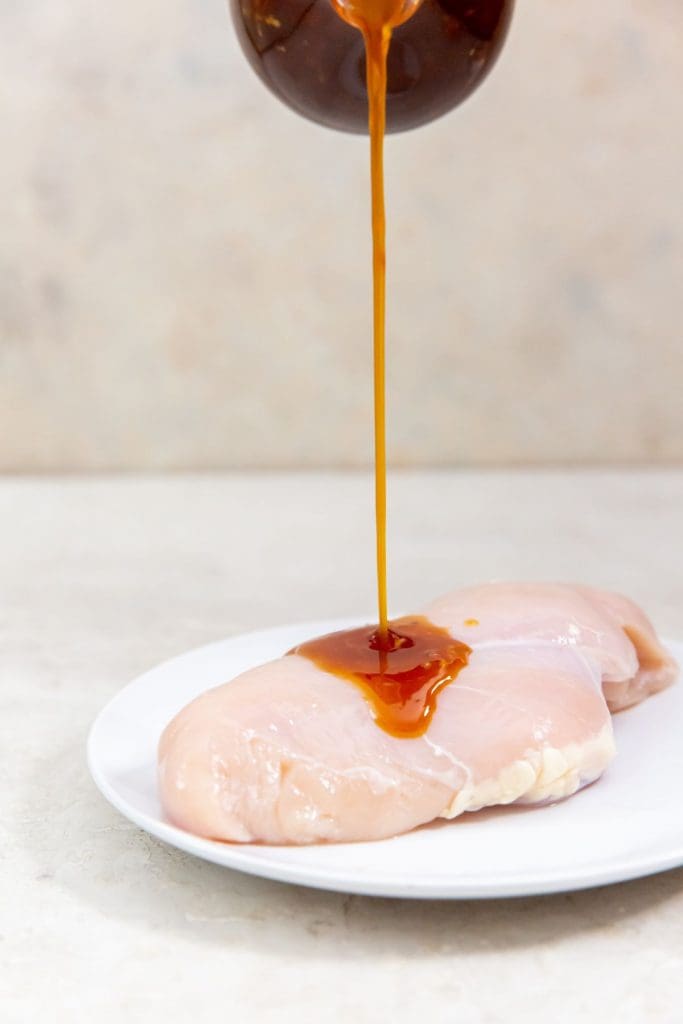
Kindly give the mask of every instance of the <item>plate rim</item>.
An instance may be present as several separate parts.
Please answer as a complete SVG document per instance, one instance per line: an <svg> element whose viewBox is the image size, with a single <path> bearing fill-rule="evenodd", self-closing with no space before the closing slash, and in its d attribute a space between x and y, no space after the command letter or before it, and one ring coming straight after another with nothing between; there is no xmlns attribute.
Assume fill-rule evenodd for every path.
<svg viewBox="0 0 683 1024"><path fill-rule="evenodd" d="M86 745L86 759L89 772L99 792L121 815L148 834L167 845L224 868L282 883L298 885L319 890L382 898L452 900L473 900L548 895L581 890L646 877L683 866L683 839L679 847L658 855L636 854L618 861L574 868L569 879L565 870L536 872L532 877L517 872L497 872L495 883L489 886L469 874L431 876L428 883L406 881L405 877L388 874L380 881L373 877L366 884L361 874L345 875L337 869L280 861L275 858L255 859L247 853L256 847L261 850L292 850L289 846L269 846L265 844L233 844L202 838L136 809L111 785L98 760L97 751L98 734L114 707L150 675L162 672L167 667L228 644L295 630L323 632L346 628L365 622L365 618L348 617L339 619L312 620L281 624L272 627L242 632L185 651L165 659L133 678L112 696L100 710L89 728ZM683 642L666 638L661 641L669 649L680 649L683 656ZM388 843L399 842L412 832L381 841ZM363 846L356 843L336 845Z"/></svg>

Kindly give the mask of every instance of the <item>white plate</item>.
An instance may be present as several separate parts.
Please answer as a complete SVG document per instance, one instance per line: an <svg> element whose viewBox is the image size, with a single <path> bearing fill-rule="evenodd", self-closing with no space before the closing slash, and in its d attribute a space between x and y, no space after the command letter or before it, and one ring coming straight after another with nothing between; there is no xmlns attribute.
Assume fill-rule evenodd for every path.
<svg viewBox="0 0 683 1024"><path fill-rule="evenodd" d="M132 682L105 707L92 727L88 744L89 767L100 791L128 819L167 843L212 862L255 875L325 889L381 896L424 898L484 898L558 892L625 880L683 865L683 685L679 685L614 718L619 755L602 780L564 802L545 807L493 809L428 826L401 837L378 842L294 848L226 844L202 839L172 826L164 818L157 796L155 762L157 743L162 729L178 710L205 689L223 683L248 668L279 655L307 638L359 623L330 621L285 627L239 636L188 653L153 669ZM683 662L683 644L670 645L676 657Z"/></svg>

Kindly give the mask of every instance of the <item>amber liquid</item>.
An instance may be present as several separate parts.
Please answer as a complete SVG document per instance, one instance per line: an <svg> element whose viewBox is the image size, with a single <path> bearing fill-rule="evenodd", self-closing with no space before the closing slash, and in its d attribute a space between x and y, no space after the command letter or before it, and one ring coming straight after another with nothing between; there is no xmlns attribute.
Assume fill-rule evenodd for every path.
<svg viewBox="0 0 683 1024"><path fill-rule="evenodd" d="M371 704L377 724L395 737L412 738L423 735L432 719L439 691L454 680L468 660L470 648L424 618L414 617L388 622L387 607L385 351L386 265L386 230L383 157L386 112L387 58L393 29L412 16L422 0L332 0L339 14L362 32L365 44L370 137L373 264L373 323L376 552L379 627L366 627L334 633L305 643L291 651L312 660L322 669L357 683Z"/></svg>
<svg viewBox="0 0 683 1024"><path fill-rule="evenodd" d="M333 5L342 18L361 31L365 43L371 166L371 221L372 225L374 420L376 555L379 642L388 646L389 638L387 588L387 552L386 449L386 329L386 226L383 154L386 122L387 60L393 30L412 16L420 5L421 0L333 0Z"/></svg>
<svg viewBox="0 0 683 1024"><path fill-rule="evenodd" d="M372 706L377 724L392 735L402 738L415 738L423 734L428 727L436 707L438 692L456 678L461 669L468 663L470 648L422 616L392 620L385 639L380 638L377 630L368 626L335 633L308 641L288 653L306 656L323 670L350 680L359 686Z"/></svg>
<svg viewBox="0 0 683 1024"><path fill-rule="evenodd" d="M367 60L371 154L372 236L373 246L373 342L374 388L375 492L376 546L379 635L383 642L388 638L387 585L386 498L386 415L385 402L386 380L385 360L386 337L386 228L383 157L386 99L386 61L390 37L390 29L377 34L365 33Z"/></svg>

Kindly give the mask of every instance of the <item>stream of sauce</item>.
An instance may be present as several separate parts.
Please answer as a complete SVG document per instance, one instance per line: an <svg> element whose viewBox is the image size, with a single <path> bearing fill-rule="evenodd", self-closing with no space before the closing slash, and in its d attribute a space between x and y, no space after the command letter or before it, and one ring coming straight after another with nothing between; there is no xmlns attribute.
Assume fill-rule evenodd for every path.
<svg viewBox="0 0 683 1024"><path fill-rule="evenodd" d="M388 621L387 609L385 347L386 277L386 229L383 156L386 112L387 58L393 30L413 15L423 0L331 0L338 15L363 33L366 55L371 167L373 266L373 333L376 543L378 624L331 634L306 642L288 653L306 656L323 670L353 681L360 687L372 706L377 724L392 735L406 739L424 734L433 716L439 691L453 680L468 661L470 648L421 616Z"/></svg>
<svg viewBox="0 0 683 1024"><path fill-rule="evenodd" d="M376 552L379 637L381 643L388 644L389 636L387 589L386 494L386 445L385 372L386 274L386 222L384 188L384 144L386 116L387 58L393 30L405 22L416 12L423 0L332 0L332 5L342 18L362 33L365 43L371 166L371 220L372 228L374 408L375 517L376 523Z"/></svg>

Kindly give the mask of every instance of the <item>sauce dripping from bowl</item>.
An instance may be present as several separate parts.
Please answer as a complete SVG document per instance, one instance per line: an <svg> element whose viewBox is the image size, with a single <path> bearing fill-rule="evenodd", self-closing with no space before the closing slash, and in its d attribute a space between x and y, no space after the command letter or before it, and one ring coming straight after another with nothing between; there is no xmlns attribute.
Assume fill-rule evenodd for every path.
<svg viewBox="0 0 683 1024"><path fill-rule="evenodd" d="M373 359L376 549L378 626L341 631L303 643L288 653L306 656L321 669L358 684L372 708L376 723L393 736L412 739L425 733L432 718L440 689L452 682L467 663L471 648L422 617L408 617L389 622L387 609L386 470L385 350L386 346L386 227L383 155L386 124L387 61L392 32L415 13L423 0L330 0L341 18L361 31L365 43L370 147L373 298Z"/></svg>
<svg viewBox="0 0 683 1024"><path fill-rule="evenodd" d="M344 20L361 31L365 43L370 145L373 300L373 361L376 551L378 615L378 634L380 644L388 647L390 643L387 606L386 479L386 417L385 400L386 384L385 333L386 311L386 227L383 154L386 122L387 58L393 30L406 21L417 11L423 0L332 0L333 7Z"/></svg>
<svg viewBox="0 0 683 1024"><path fill-rule="evenodd" d="M418 737L427 730L436 708L438 694L467 665L472 649L423 617L408 617L389 622L387 604L386 386L386 223L384 185L384 140L386 129L387 87L387 60L393 31L409 20L423 4L423 0L331 0L332 7L345 22L362 32L365 50L370 146L373 310L373 360L376 557L378 625L333 633L301 644L290 653L308 657L321 669L356 683L370 702L377 725L392 735L404 738ZM462 20L482 17L492 20L485 28L484 36L494 38L505 0L476 0L462 11L458 0L457 14ZM480 624L474 617L463 620L466 627L475 628Z"/></svg>

